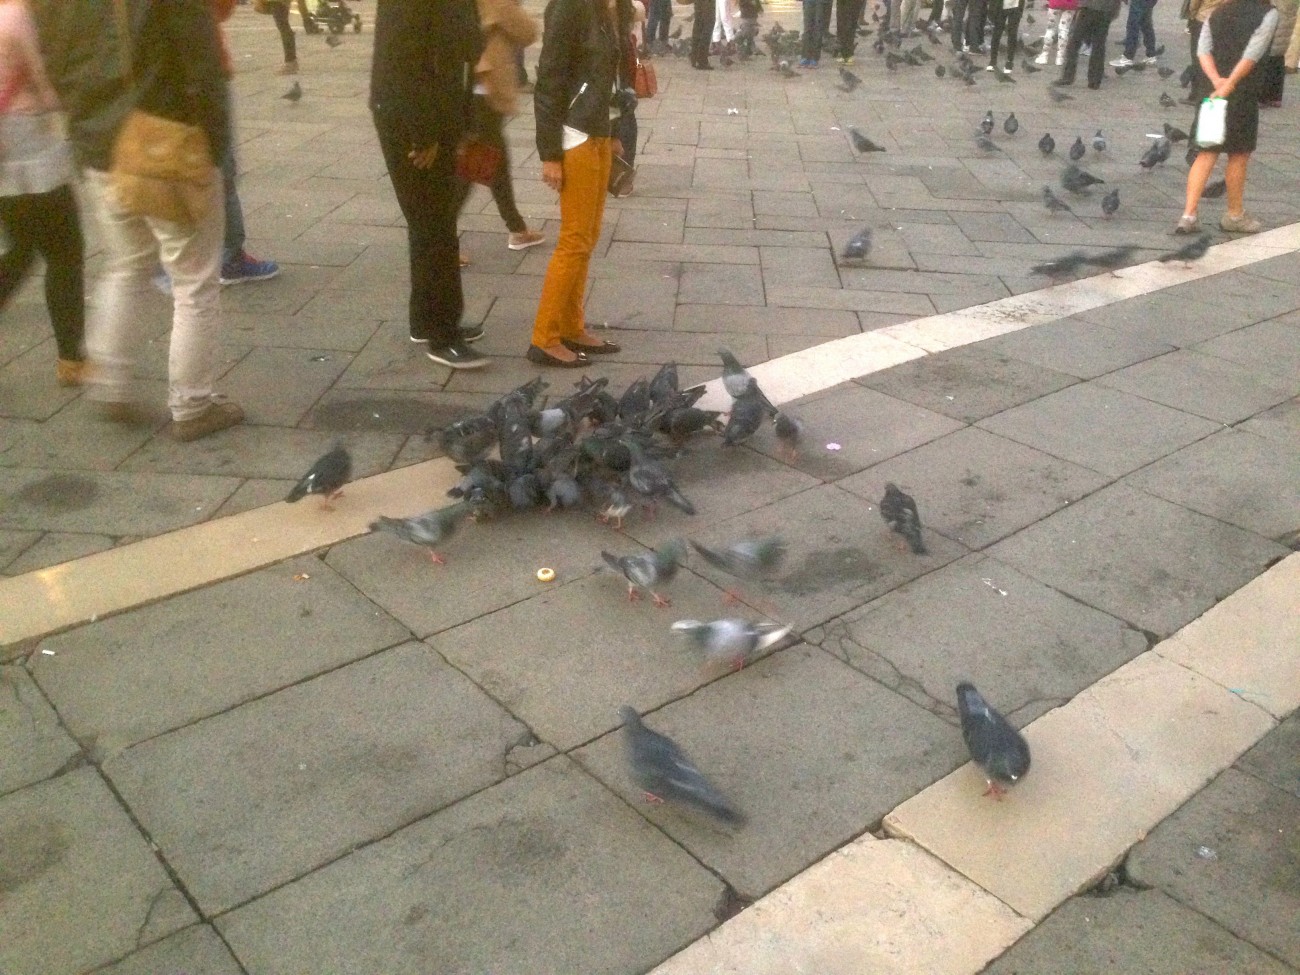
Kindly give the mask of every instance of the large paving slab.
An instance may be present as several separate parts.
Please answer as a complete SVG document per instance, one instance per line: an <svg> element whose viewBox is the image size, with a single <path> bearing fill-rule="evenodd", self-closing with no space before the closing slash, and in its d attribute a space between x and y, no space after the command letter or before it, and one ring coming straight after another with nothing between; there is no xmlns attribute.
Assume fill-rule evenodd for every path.
<svg viewBox="0 0 1300 975"><path fill-rule="evenodd" d="M643 805L642 794L627 774L622 732L611 734L576 753L578 759L652 821L746 897L762 894L870 827L898 802L950 771L964 755L959 734L946 722L885 689L814 647L796 644L647 716L647 725L673 738L749 819L744 828L733 832L671 807Z"/></svg>
<svg viewBox="0 0 1300 975"><path fill-rule="evenodd" d="M8 975L73 975L121 957L198 919L95 770L80 769L0 798L0 890L5 908L0 911L0 969Z"/></svg>
<svg viewBox="0 0 1300 975"><path fill-rule="evenodd" d="M1285 317L1251 325L1195 346L1196 351L1239 363L1270 375L1294 382L1300 380L1300 317L1292 315L1289 320Z"/></svg>
<svg viewBox="0 0 1300 975"><path fill-rule="evenodd" d="M979 423L979 427L1104 474L1119 476L1158 459L1221 428L1220 424L1145 400L1131 394L1092 383L1076 385L990 417Z"/></svg>
<svg viewBox="0 0 1300 975"><path fill-rule="evenodd" d="M1145 630L1167 636L1255 577L1271 560L1288 553L1286 549L1255 535L1120 484L1111 485L992 547L988 553L1035 578Z"/></svg>
<svg viewBox="0 0 1300 975"><path fill-rule="evenodd" d="M1129 848L1264 735L1274 724L1264 712L1210 681L1148 652L1088 688L1066 705L1036 720L1025 731L1034 758L1032 769L1007 800L998 803L982 796L983 778L973 764L964 766L892 811L883 822L889 834L912 839L1027 917L1040 921L1068 897L1089 886L1116 863ZM1105 796L1105 816L1081 817L1078 810L1094 807Z"/></svg>
<svg viewBox="0 0 1300 975"><path fill-rule="evenodd" d="M132 954L116 964L95 971L95 975L194 975L244 975L244 971L210 925L194 925L167 937L142 950Z"/></svg>
<svg viewBox="0 0 1300 975"><path fill-rule="evenodd" d="M1123 886L1108 896L1080 896L1071 899L983 971L984 975L1078 975L1085 972L1140 972L1144 975L1187 975L1191 973L1232 972L1241 975L1290 975L1292 969L1157 889L1140 891Z"/></svg>
<svg viewBox="0 0 1300 975"><path fill-rule="evenodd" d="M1157 886L1181 902L1223 925L1232 933L1276 955L1292 966L1300 966L1300 931L1294 921L1300 913L1300 797L1231 768L1151 833L1130 855L1127 863L1130 875L1139 884Z"/></svg>
<svg viewBox="0 0 1300 975"><path fill-rule="evenodd" d="M408 639L410 634L316 558L304 557L45 639L28 663L32 674L55 705L71 733L92 752L104 758L132 744Z"/></svg>
<svg viewBox="0 0 1300 975"><path fill-rule="evenodd" d="M594 975L638 975L710 929L723 884L565 757L556 757L219 919L217 925L243 964L258 975L300 975L304 972L382 972L386 975L482 975L534 975L539 972L582 972Z"/></svg>
<svg viewBox="0 0 1300 975"><path fill-rule="evenodd" d="M406 644L128 749L103 765L106 773L207 916L215 915L302 874L355 847L385 835L504 777L504 754L527 730L457 671L422 644Z"/></svg>
<svg viewBox="0 0 1300 975"><path fill-rule="evenodd" d="M1300 710L1281 723L1238 761L1236 767L1300 799L1300 773L1297 769L1295 756L1300 753Z"/></svg>
<svg viewBox="0 0 1300 975"><path fill-rule="evenodd" d="M917 499L923 525L939 531L970 549L981 549L1018 530L1032 524L1108 483L1103 475L975 427L965 428L883 462L865 473L839 481L841 487L874 501L880 498L882 480L904 485Z"/></svg>
<svg viewBox="0 0 1300 975"><path fill-rule="evenodd" d="M1146 360L1102 377L1097 382L1186 412L1224 423L1236 423L1286 400L1300 390L1300 379L1280 377L1206 353L1180 348L1166 355Z"/></svg>
<svg viewBox="0 0 1300 975"><path fill-rule="evenodd" d="M955 722L955 685L964 679L974 682L997 708L1020 726L1066 700L1147 649L1145 637L1119 620L1075 601L992 558L973 554L941 568L809 633L808 638L864 673L923 706Z"/></svg>
<svg viewBox="0 0 1300 975"><path fill-rule="evenodd" d="M80 752L76 743L61 726L58 718L24 668L18 665L0 666L0 755L5 756L0 768L0 795L52 776L67 764L78 759Z"/></svg>
<svg viewBox="0 0 1300 975"><path fill-rule="evenodd" d="M820 975L968 975L1030 928L1029 923L973 884L910 844L864 837L824 859L656 969L652 975L786 975L805 972Z"/></svg>
<svg viewBox="0 0 1300 975"><path fill-rule="evenodd" d="M1069 318L1025 329L985 341L980 348L1084 379L1090 379L1172 351L1171 345L1074 318Z"/></svg>

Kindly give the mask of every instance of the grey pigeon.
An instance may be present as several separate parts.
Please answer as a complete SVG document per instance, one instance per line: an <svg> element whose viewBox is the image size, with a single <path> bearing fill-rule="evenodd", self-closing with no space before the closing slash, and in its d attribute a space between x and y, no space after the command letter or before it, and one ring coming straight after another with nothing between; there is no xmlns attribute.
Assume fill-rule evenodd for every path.
<svg viewBox="0 0 1300 975"><path fill-rule="evenodd" d="M1167 93L1162 91L1162 92L1159 98L1159 104L1166 109L1174 107L1176 104L1175 100L1170 97Z"/></svg>
<svg viewBox="0 0 1300 975"><path fill-rule="evenodd" d="M1054 88L1049 88L1048 93L1051 100L1057 103L1073 100L1073 96Z"/></svg>
<svg viewBox="0 0 1300 975"><path fill-rule="evenodd" d="M935 68L935 74L937 78L943 78L947 74L945 66L941 64L937 64Z"/></svg>
<svg viewBox="0 0 1300 975"><path fill-rule="evenodd" d="M705 623L697 620L679 620L672 625L673 632L688 638L702 654L707 665L725 662L737 670L741 669L753 656L776 643L790 632L791 627L773 623L756 623L736 618L724 618Z"/></svg>
<svg viewBox="0 0 1300 975"><path fill-rule="evenodd" d="M283 94L281 98L296 104L303 97L303 92L300 83L295 80L290 89Z"/></svg>
<svg viewBox="0 0 1300 975"><path fill-rule="evenodd" d="M429 431L426 435L426 441L436 432L439 445L445 454L459 464L472 464L486 455L497 442L497 428L495 422L487 415L479 415L452 423L441 431Z"/></svg>
<svg viewBox="0 0 1300 975"><path fill-rule="evenodd" d="M1160 153L1158 143L1154 142L1145 151L1139 161L1140 167L1145 170L1150 170L1156 166L1160 161Z"/></svg>
<svg viewBox="0 0 1300 975"><path fill-rule="evenodd" d="M1211 239L1211 235L1207 233L1202 235L1174 251L1168 253L1158 258L1162 262L1166 262L1178 260L1189 262L1197 260L1204 256L1208 249Z"/></svg>
<svg viewBox="0 0 1300 975"><path fill-rule="evenodd" d="M775 408L761 391L754 377L743 367L732 353L725 348L719 348L718 354L723 364L723 385L728 394L734 398L751 393L757 394L769 410L774 412Z"/></svg>
<svg viewBox="0 0 1300 975"><path fill-rule="evenodd" d="M1046 133L1038 142L1038 147L1041 153L1045 156L1049 156L1054 152L1056 144L1050 133Z"/></svg>
<svg viewBox="0 0 1300 975"><path fill-rule="evenodd" d="M1080 135L1071 146L1067 154L1071 160L1076 162L1083 158L1086 153L1086 148Z"/></svg>
<svg viewBox="0 0 1300 975"><path fill-rule="evenodd" d="M794 461L797 457L799 443L803 435L804 425L800 419L790 414L778 410L773 418L774 430L778 439L791 461Z"/></svg>
<svg viewBox="0 0 1300 975"><path fill-rule="evenodd" d="M989 109L980 124L980 130L986 136L992 133L995 123L994 117L992 109Z"/></svg>
<svg viewBox="0 0 1300 975"><path fill-rule="evenodd" d="M995 68L995 77L998 83L1007 84L1017 84L1016 80L1006 71L1000 68Z"/></svg>
<svg viewBox="0 0 1300 975"><path fill-rule="evenodd" d="M428 549L432 563L445 564L445 559L436 552L435 547L443 540L453 535L460 521L470 513L471 507L466 501L457 503L410 518L394 518L381 516L369 524L371 532L387 531L408 542Z"/></svg>
<svg viewBox="0 0 1300 975"><path fill-rule="evenodd" d="M781 60L778 66L778 70L782 77L789 79L798 78L800 74L792 69L788 60Z"/></svg>
<svg viewBox="0 0 1300 975"><path fill-rule="evenodd" d="M671 581L677 572L678 566L686 551L684 543L679 540L672 540L651 553L626 556L616 556L606 551L600 553L606 563L624 576L628 583L628 601L636 601L639 597L639 590L644 589L650 593L656 606L664 607L670 605L670 601L655 591L654 587Z"/></svg>
<svg viewBox="0 0 1300 975"><path fill-rule="evenodd" d="M1091 142L1094 151L1099 152L1104 152L1107 148L1107 141L1099 128L1095 134Z"/></svg>
<svg viewBox="0 0 1300 975"><path fill-rule="evenodd" d="M983 151L988 152L1001 152L1002 150L990 139L986 136L982 134L976 137L976 146Z"/></svg>
<svg viewBox="0 0 1300 975"><path fill-rule="evenodd" d="M1043 274L1050 277L1057 278L1080 268L1088 262L1088 256L1084 251L1077 250L1069 253L1064 256L1053 261L1035 265L1030 268L1032 273Z"/></svg>
<svg viewBox="0 0 1300 975"><path fill-rule="evenodd" d="M1162 80L1170 77L1175 73L1173 69L1163 65L1157 68L1157 74Z"/></svg>
<svg viewBox="0 0 1300 975"><path fill-rule="evenodd" d="M744 817L699 770L673 740L648 728L634 709L626 705L619 708L619 716L623 722L626 753L632 777L648 801L669 803L699 811L732 826L744 825Z"/></svg>
<svg viewBox="0 0 1300 975"><path fill-rule="evenodd" d="M870 251L872 244L872 231L870 227L864 227L846 243L840 255L842 261L865 261Z"/></svg>
<svg viewBox="0 0 1300 975"><path fill-rule="evenodd" d="M1042 70L1031 61L1025 58L1022 58L1021 65L1022 70L1027 74L1037 73Z"/></svg>
<svg viewBox="0 0 1300 975"><path fill-rule="evenodd" d="M1138 248L1134 245L1121 245L1086 257L1084 263L1097 267L1112 271L1127 264Z"/></svg>
<svg viewBox="0 0 1300 975"><path fill-rule="evenodd" d="M850 126L848 129L854 147L859 153L884 152L886 151L884 147L876 144L870 139L865 136L855 127Z"/></svg>
<svg viewBox="0 0 1300 975"><path fill-rule="evenodd" d="M1030 749L1023 736L1001 713L989 706L977 689L970 683L964 682L957 685L956 691L963 738L972 759L983 771L988 787L984 794L999 799L1026 775L1030 767Z"/></svg>
<svg viewBox="0 0 1300 975"><path fill-rule="evenodd" d="M649 500L653 504L663 499L688 515L694 515L696 510L689 500L684 497L676 487L670 475L656 462L650 459L638 443L632 441L627 445L631 456L631 462L627 472L627 484L637 493Z"/></svg>
<svg viewBox="0 0 1300 975"><path fill-rule="evenodd" d="M753 390L734 399L723 434L723 445L729 447L738 445L754 435L771 412L765 399L758 394L756 385Z"/></svg>
<svg viewBox="0 0 1300 975"><path fill-rule="evenodd" d="M1004 131L1009 135L1013 135L1018 131L1019 123L1013 111L1004 122L1003 127Z"/></svg>
<svg viewBox="0 0 1300 975"><path fill-rule="evenodd" d="M286 502L294 503L310 494L322 495L326 503L340 497L343 488L351 478L352 464L349 452L341 445L337 445L317 460L303 477L290 491L286 497Z"/></svg>
<svg viewBox="0 0 1300 975"><path fill-rule="evenodd" d="M1163 125L1164 136L1172 143L1177 143L1185 141L1189 138L1187 133L1180 129L1166 122Z"/></svg>
<svg viewBox="0 0 1300 975"><path fill-rule="evenodd" d="M787 550L784 540L779 536L764 536L737 540L715 549L691 540L690 544L707 563L735 577L747 580L762 577L778 570L784 561Z"/></svg>
<svg viewBox="0 0 1300 975"><path fill-rule="evenodd" d="M1062 186L1069 192L1077 194L1082 193L1091 186L1104 184L1105 181L1083 170L1075 164L1070 164L1062 174L1061 181Z"/></svg>
<svg viewBox="0 0 1300 975"><path fill-rule="evenodd" d="M1207 184L1203 190L1202 197L1210 199L1216 199L1222 197L1226 192L1226 183L1224 179L1218 179Z"/></svg>
<svg viewBox="0 0 1300 975"><path fill-rule="evenodd" d="M863 83L861 78L841 65L838 70L841 83L838 87L845 92L852 92Z"/></svg>
<svg viewBox="0 0 1300 975"><path fill-rule="evenodd" d="M918 510L914 499L902 491L894 483L887 483L885 493L880 503L880 515L890 529L904 538L914 554L922 555L928 553L922 539L922 528Z"/></svg>
<svg viewBox="0 0 1300 975"><path fill-rule="evenodd" d="M1054 214L1060 212L1072 212L1071 207L1054 194L1050 187L1045 185L1043 188L1043 200L1046 207L1050 213Z"/></svg>
<svg viewBox="0 0 1300 975"><path fill-rule="evenodd" d="M1119 188L1116 187L1102 198L1101 203L1101 210L1106 217L1112 216L1116 213L1120 206L1119 193Z"/></svg>

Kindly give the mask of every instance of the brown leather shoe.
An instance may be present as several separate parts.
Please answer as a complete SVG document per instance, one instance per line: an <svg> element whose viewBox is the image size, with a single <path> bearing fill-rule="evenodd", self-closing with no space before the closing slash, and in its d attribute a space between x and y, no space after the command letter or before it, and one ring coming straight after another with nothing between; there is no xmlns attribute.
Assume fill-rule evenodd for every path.
<svg viewBox="0 0 1300 975"><path fill-rule="evenodd" d="M87 377L88 365L84 360L67 360L60 358L56 360L56 380L60 386L71 387L84 385Z"/></svg>
<svg viewBox="0 0 1300 975"><path fill-rule="evenodd" d="M244 421L244 413L238 405L230 402L210 403L203 412L192 418L185 420L173 420L168 426L168 433L174 439L181 442L190 442L231 427Z"/></svg>

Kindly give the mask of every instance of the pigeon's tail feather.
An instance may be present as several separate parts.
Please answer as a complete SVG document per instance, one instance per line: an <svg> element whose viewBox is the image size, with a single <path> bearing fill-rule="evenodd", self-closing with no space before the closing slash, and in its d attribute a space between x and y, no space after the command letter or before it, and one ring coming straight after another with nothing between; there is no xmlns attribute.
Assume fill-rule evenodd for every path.
<svg viewBox="0 0 1300 975"><path fill-rule="evenodd" d="M623 569L619 558L609 552L602 550L601 555L606 564L622 574Z"/></svg>
<svg viewBox="0 0 1300 975"><path fill-rule="evenodd" d="M791 632L792 627L775 624L760 624L759 629L759 635L755 648L755 652L766 649L781 640Z"/></svg>
<svg viewBox="0 0 1300 975"><path fill-rule="evenodd" d="M700 796L697 801L699 808L720 821L732 826L739 827L744 826L747 820L744 814L730 804L721 795L712 795L708 796Z"/></svg>
<svg viewBox="0 0 1300 975"><path fill-rule="evenodd" d="M728 566L724 558L713 550L691 539L690 544L708 564L720 569L727 570Z"/></svg>
<svg viewBox="0 0 1300 975"><path fill-rule="evenodd" d="M922 555L928 554L928 550L924 544L921 533L920 526L914 523L908 522L905 527L905 536L913 554Z"/></svg>
<svg viewBox="0 0 1300 975"><path fill-rule="evenodd" d="M680 492L676 487L671 487L666 497L667 501L675 507L688 515L696 515L696 510L692 503L684 496Z"/></svg>
<svg viewBox="0 0 1300 975"><path fill-rule="evenodd" d="M973 717L983 717L989 713L989 707L977 689L967 681L958 684L956 690L959 712L963 720Z"/></svg>
<svg viewBox="0 0 1300 975"><path fill-rule="evenodd" d="M386 516L379 516L376 520L371 522L368 527L371 532L383 531L387 531L404 536L408 533L402 531L405 527L404 523L399 519Z"/></svg>

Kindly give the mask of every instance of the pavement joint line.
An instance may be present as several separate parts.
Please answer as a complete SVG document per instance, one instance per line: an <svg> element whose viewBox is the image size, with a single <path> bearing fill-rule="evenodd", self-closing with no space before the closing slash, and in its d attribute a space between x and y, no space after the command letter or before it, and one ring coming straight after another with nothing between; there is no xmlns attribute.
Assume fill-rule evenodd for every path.
<svg viewBox="0 0 1300 975"><path fill-rule="evenodd" d="M1159 824L1279 724L1300 702L1300 553L1285 558L1166 639L1025 727L1037 764L1005 803L980 798L981 775L968 763L906 801L884 817L885 841L868 834L848 842L651 971L650 975L780 975L795 971L815 971L822 975L975 975L1071 897L1086 889ZM1104 749L1088 754L1091 759L1128 753L1127 768L1098 777L1099 766L1068 761L1089 728L1106 730ZM1021 896L1027 872L1053 873L1081 847L1080 831L1098 841L1037 897ZM1094 805L1087 796L1104 781L1112 815L1082 824L1077 811ZM1243 679L1278 708L1271 712L1228 684ZM1244 650L1223 637L1245 631L1259 638ZM1125 821L1114 822L1125 803L1141 807ZM1163 792L1157 803L1141 799L1147 792ZM1152 707L1133 707L1135 693ZM944 952L934 957L936 935ZM963 938L960 954L950 941Z"/></svg>
<svg viewBox="0 0 1300 975"><path fill-rule="evenodd" d="M220 518L0 581L0 662L27 653L33 640L94 620L251 571L364 534L374 514L412 515L429 506L412 498L437 498L459 478L450 460L440 458L353 481L338 512L325 519L311 502L292 508L279 503ZM750 367L773 403L788 402L905 362L1236 269L1300 250L1300 222L1213 246L1201 260L1190 266L1153 261L952 312L934 315L833 340ZM701 408L726 408L729 400L719 379L708 381Z"/></svg>

